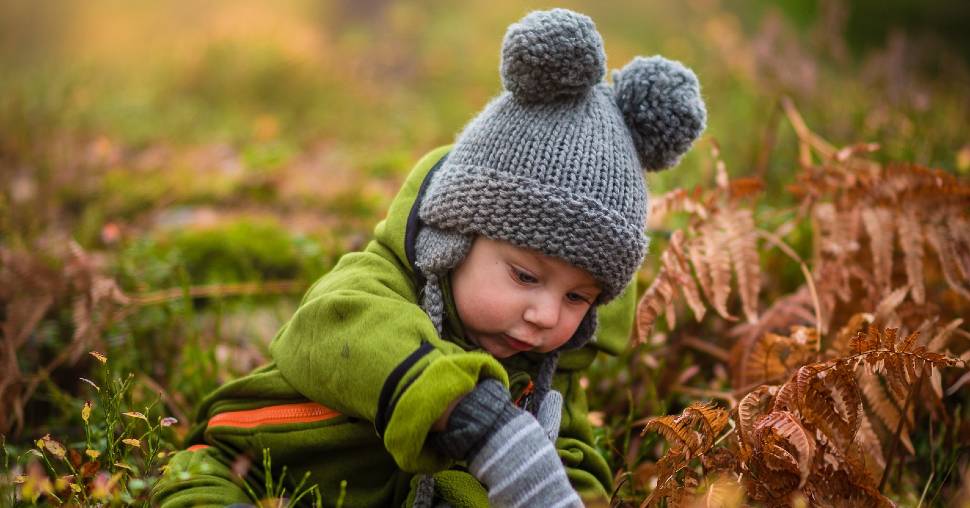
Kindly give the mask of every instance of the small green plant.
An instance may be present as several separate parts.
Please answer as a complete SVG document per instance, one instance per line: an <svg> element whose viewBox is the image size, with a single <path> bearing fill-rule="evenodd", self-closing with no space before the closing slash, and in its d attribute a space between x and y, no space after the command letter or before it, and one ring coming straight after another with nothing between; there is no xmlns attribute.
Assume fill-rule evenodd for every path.
<svg viewBox="0 0 970 508"><path fill-rule="evenodd" d="M95 402L85 401L79 411L84 430L83 439L66 445L47 434L37 439L34 446L20 456L17 462L23 473L14 477L15 490L10 496L0 482L0 495L5 499L12 498L12 506L36 505L40 503L91 506L139 505L148 507L151 488L158 479L160 470L173 450L170 429L178 420L169 416L151 416L158 403L157 399L139 411L128 410L134 376L130 374L123 378L113 376L106 356L97 352L90 352L102 366L100 384L85 378L79 378L94 390ZM9 470L7 451L4 446L3 453L4 475Z"/></svg>
<svg viewBox="0 0 970 508"><path fill-rule="evenodd" d="M310 486L306 484L311 472L305 472L302 478L295 486L292 493L287 497L287 487L284 481L288 479L287 466L284 465L277 480L273 479L271 453L269 448L263 448L262 452L263 456L262 466L263 466L264 487L266 494L262 499L244 479L241 483L252 499L259 499L258 505L262 508L281 508L289 506L299 506L299 502L305 497L310 495L314 496L313 506L317 508L322 507L322 498L319 487L316 483ZM341 485L341 492L336 505L339 508L343 505L347 480L342 480Z"/></svg>

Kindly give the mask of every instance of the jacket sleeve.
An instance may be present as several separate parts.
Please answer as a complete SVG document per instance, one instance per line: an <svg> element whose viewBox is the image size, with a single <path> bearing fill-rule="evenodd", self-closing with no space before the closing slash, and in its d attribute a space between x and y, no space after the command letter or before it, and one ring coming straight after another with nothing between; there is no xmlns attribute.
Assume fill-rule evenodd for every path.
<svg viewBox="0 0 970 508"><path fill-rule="evenodd" d="M608 498L608 493L612 484L612 473L606 460L595 447L592 429L588 419L588 409L585 391L580 385L581 371L564 371L557 374L554 379L554 387L562 393L564 398L562 418L559 437L555 445L566 468L567 474L573 487L584 497Z"/></svg>
<svg viewBox="0 0 970 508"><path fill-rule="evenodd" d="M507 374L499 362L487 354L466 352L456 345L439 339L431 320L417 304L413 283L391 253L380 243L372 242L364 252L345 255L333 270L314 284L291 319L275 337L270 347L271 354L285 380L306 397L348 415L373 422L387 449L401 469L410 472L429 472L449 467L450 461L423 444L433 423L454 399L471 391L480 379L488 377L498 379L508 386Z"/></svg>

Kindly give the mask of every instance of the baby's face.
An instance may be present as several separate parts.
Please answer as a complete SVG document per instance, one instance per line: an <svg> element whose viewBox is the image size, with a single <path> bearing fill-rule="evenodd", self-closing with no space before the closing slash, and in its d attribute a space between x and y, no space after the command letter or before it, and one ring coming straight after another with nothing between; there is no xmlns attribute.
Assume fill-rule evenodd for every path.
<svg viewBox="0 0 970 508"><path fill-rule="evenodd" d="M549 352L561 346L570 339L601 290L593 277L587 272L564 261L507 243L479 236L474 242L469 254L451 275L451 285L457 311L469 338L497 358L504 358L526 351Z"/></svg>

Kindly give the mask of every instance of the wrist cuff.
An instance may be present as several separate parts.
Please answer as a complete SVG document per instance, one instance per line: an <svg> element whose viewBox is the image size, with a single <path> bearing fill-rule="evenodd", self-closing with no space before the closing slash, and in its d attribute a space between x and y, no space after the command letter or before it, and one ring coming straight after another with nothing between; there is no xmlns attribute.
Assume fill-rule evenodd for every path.
<svg viewBox="0 0 970 508"><path fill-rule="evenodd" d="M459 460L466 460L482 447L487 436L514 418L519 411L511 401L510 394L500 381L493 379L485 379L478 384L455 408L451 414L445 431L428 435L432 445L448 457Z"/></svg>

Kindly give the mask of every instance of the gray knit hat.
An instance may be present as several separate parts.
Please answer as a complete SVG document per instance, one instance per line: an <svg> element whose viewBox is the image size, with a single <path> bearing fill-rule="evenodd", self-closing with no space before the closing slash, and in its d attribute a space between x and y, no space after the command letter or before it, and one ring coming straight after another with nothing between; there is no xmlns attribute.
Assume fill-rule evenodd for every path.
<svg viewBox="0 0 970 508"><path fill-rule="evenodd" d="M433 177L418 211L426 227L417 237L417 264L432 284L463 259L475 235L482 235L555 256L590 272L604 289L596 304L605 303L620 294L642 263L647 244L644 228L648 207L643 172L673 166L705 128L706 112L695 74L681 64L658 56L633 59L625 68L613 74L613 86L603 82L606 61L602 40L589 17L564 9L532 12L508 28L502 47L501 76L505 90L462 130L452 151ZM591 312L568 347L582 346L595 328L595 312ZM438 298L433 287L425 287L425 300Z"/></svg>

